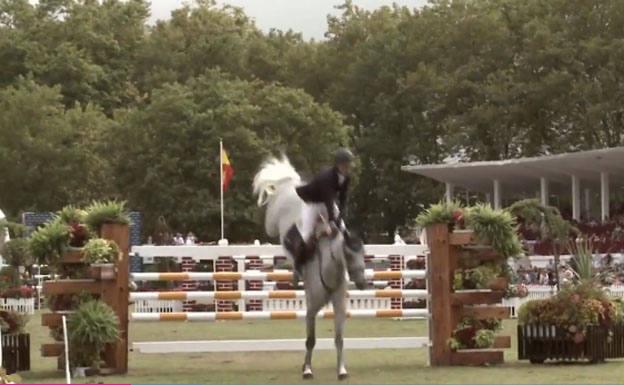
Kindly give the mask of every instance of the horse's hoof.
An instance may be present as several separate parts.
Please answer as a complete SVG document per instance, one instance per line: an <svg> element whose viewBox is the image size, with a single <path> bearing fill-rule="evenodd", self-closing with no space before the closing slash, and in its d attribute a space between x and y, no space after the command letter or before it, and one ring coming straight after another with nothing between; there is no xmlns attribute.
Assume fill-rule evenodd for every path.
<svg viewBox="0 0 624 385"><path fill-rule="evenodd" d="M338 380L341 381L348 379L349 376L348 373L344 372L346 373L339 373L338 376Z"/></svg>
<svg viewBox="0 0 624 385"><path fill-rule="evenodd" d="M312 368L306 367L304 366L302 375L303 379L313 379L313 373L311 369Z"/></svg>

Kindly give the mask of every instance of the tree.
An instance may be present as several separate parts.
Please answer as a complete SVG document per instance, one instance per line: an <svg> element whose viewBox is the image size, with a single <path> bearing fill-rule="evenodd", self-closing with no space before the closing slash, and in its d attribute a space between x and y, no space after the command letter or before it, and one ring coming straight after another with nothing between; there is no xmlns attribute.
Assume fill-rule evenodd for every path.
<svg viewBox="0 0 624 385"><path fill-rule="evenodd" d="M180 83L167 84L153 92L150 103L136 109L127 110L117 116L121 124L111 131L110 141L115 147L114 162L119 192L130 200L130 205L144 213L148 227L162 215L173 229L196 232L203 239L217 239L219 232L219 138L223 139L224 145L230 156L235 172L234 178L225 196L226 233L231 240L251 241L263 233L254 199L251 194L251 181L261 162L268 155L285 151L297 167L305 174L316 169L329 160L337 143L346 141L348 129L342 122L341 117L326 106L317 104L304 92L276 85L267 85L259 81L242 81L218 71L209 71L205 75Z"/></svg>
<svg viewBox="0 0 624 385"><path fill-rule="evenodd" d="M20 79L16 85L0 90L0 164L5 165L2 169L2 188L0 192L0 200L8 214L13 217L23 210L55 210L69 202L81 203L106 193L108 189L107 182L109 180L103 160L94 149L98 140L96 139L110 122L104 115L92 106L78 107L65 111L61 99L59 87L50 87L38 85L31 79Z"/></svg>

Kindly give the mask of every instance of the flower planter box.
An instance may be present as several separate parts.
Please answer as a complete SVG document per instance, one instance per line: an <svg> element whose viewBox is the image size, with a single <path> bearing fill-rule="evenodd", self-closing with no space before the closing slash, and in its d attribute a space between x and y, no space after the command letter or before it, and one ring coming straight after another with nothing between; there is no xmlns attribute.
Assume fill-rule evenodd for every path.
<svg viewBox="0 0 624 385"><path fill-rule="evenodd" d="M111 263L107 263L105 264L92 264L89 268L90 277L97 280L114 280L116 276L115 264Z"/></svg>
<svg viewBox="0 0 624 385"><path fill-rule="evenodd" d="M30 335L26 333L21 333L19 334L10 334L2 335L2 363L8 374L12 374L21 371L26 371L30 370Z"/></svg>
<svg viewBox="0 0 624 385"><path fill-rule="evenodd" d="M84 249L80 248L69 247L63 254L61 260L63 263L72 264L79 264L83 263L82 256L83 250Z"/></svg>
<svg viewBox="0 0 624 385"><path fill-rule="evenodd" d="M517 329L518 337L518 358L522 360L528 360L532 363L542 363L547 360L587 360L593 363L602 362L608 358L619 358L624 357L624 324L618 324L609 329L597 326L589 327L583 341L577 344L566 330L550 325L542 325L530 324L528 325L518 325Z"/></svg>

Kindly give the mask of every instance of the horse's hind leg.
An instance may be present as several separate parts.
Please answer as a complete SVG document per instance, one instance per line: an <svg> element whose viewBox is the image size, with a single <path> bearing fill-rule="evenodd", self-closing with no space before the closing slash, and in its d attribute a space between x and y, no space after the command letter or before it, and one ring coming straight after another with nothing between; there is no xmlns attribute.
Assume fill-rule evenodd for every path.
<svg viewBox="0 0 624 385"><path fill-rule="evenodd" d="M306 352L302 375L304 379L309 379L313 378L312 365L312 356L313 350L315 346L316 340L315 332L316 316L317 311L314 309L308 309L306 316L306 327L307 331L306 346Z"/></svg>
<svg viewBox="0 0 624 385"><path fill-rule="evenodd" d="M337 356L337 378L342 381L348 377L348 373L345 366L344 353L343 349L344 347L344 342L343 335L346 318L346 304L345 293L339 290L333 295L332 302L334 313L335 340L335 344Z"/></svg>

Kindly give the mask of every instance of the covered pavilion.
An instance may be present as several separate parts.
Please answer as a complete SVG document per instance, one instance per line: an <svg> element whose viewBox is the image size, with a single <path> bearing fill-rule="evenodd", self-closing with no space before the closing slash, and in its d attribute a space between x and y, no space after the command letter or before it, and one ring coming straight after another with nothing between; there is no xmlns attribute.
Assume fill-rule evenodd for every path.
<svg viewBox="0 0 624 385"><path fill-rule="evenodd" d="M446 188L445 198L449 201L453 199L455 187L461 187L471 192L483 193L488 201L496 208L502 208L505 198L514 199L538 196L543 204L550 204L551 193L560 196L571 194L572 218L578 221L591 217L593 204L599 201L599 216L604 222L610 218L611 194L624 187L624 147L602 149L537 157L513 159L500 161L482 161L476 162L421 165L413 164L403 166L402 170L430 178L445 184Z"/></svg>

